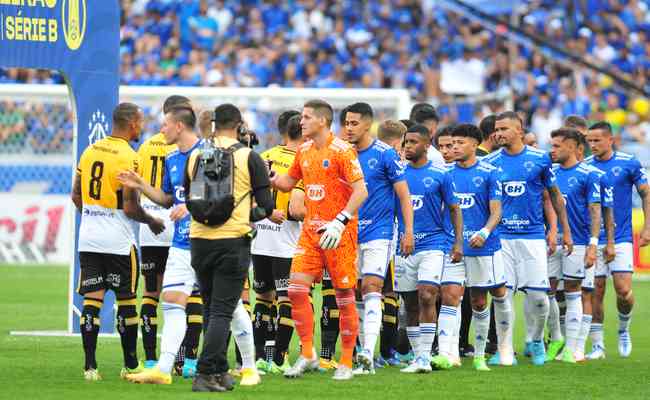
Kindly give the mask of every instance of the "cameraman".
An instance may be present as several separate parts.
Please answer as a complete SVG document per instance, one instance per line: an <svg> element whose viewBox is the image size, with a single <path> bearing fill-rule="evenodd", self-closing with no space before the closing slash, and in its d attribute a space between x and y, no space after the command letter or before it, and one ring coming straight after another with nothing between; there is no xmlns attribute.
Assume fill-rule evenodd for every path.
<svg viewBox="0 0 650 400"><path fill-rule="evenodd" d="M250 264L250 245L253 234L251 226L251 216L256 220L269 216L273 211L274 203L269 189L270 185L267 168L260 156L249 148L241 145L234 147L238 142L238 136L242 130L243 123L240 111L233 104L222 104L215 109L213 120L214 135L211 139L214 146L222 150L235 149L232 153L232 195L235 200L232 212L224 224L216 226L206 225L192 218L190 229L192 267L195 269L200 286L205 310L204 317L204 341L197 367L197 372L192 391L216 391L233 390L233 377L228 373L227 346L232 316L241 295ZM197 178L195 166L202 152L196 150L187 162L185 176L185 193L190 194L191 182ZM254 197L258 207L251 212Z"/></svg>

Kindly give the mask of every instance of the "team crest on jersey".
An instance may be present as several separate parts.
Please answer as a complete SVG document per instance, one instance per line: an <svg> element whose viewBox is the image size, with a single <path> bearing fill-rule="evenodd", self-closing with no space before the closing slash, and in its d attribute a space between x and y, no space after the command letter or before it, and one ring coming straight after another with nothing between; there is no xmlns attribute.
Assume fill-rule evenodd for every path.
<svg viewBox="0 0 650 400"><path fill-rule="evenodd" d="M368 165L370 169L375 169L378 163L378 160L374 158L373 158L368 161Z"/></svg>
<svg viewBox="0 0 650 400"><path fill-rule="evenodd" d="M530 161L526 161L524 164L524 166L526 169L526 170L530 172L534 167L535 166L534 162Z"/></svg>
<svg viewBox="0 0 650 400"><path fill-rule="evenodd" d="M430 177L425 177L422 181L425 187L428 188L432 186L434 182L434 179Z"/></svg>
<svg viewBox="0 0 650 400"><path fill-rule="evenodd" d="M616 166L612 168L612 174L617 177L621 174L622 170L623 169L619 166Z"/></svg>
<svg viewBox="0 0 650 400"><path fill-rule="evenodd" d="M568 185L571 187L572 187L578 184L578 179L575 177L570 177L568 181Z"/></svg>
<svg viewBox="0 0 650 400"><path fill-rule="evenodd" d="M330 160L328 159L324 159L322 163L323 168L328 168L330 164Z"/></svg>
<svg viewBox="0 0 650 400"><path fill-rule="evenodd" d="M319 201L323 199L325 196L325 189L323 185L317 184L313 184L311 185L307 185L307 197L311 200L315 201Z"/></svg>
<svg viewBox="0 0 650 400"><path fill-rule="evenodd" d="M484 180L481 176L477 176L473 178L472 181L477 188L481 186L484 182Z"/></svg>

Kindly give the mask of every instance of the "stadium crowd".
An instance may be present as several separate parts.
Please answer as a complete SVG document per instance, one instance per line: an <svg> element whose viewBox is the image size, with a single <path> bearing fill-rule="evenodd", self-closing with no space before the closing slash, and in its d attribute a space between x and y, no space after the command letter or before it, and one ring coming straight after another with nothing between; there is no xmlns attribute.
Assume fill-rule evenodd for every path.
<svg viewBox="0 0 650 400"><path fill-rule="evenodd" d="M615 89L612 80L584 68L568 68L534 50L519 46L510 48L504 32L496 33L443 8L434 1L393 0L364 2L363 8L353 1L303 0L299 1L161 0L122 0L122 84L133 85L352 88L407 88L414 100L425 100L437 105L443 122L468 122L502 107L499 102L483 104L467 103L451 95L472 93L513 93L515 108L525 113L525 123L539 137L540 145L547 149L550 141L550 127L569 114L577 114L592 120L606 120L612 124L621 143L635 145L646 143L650 112L649 101ZM555 43L562 43L575 54L621 74L641 86L647 86L650 75L650 11L647 1L592 0L576 1L539 1L523 1L517 10L522 28ZM14 113L15 108L25 109L24 105L9 102L0 103L0 152L11 152L30 147L37 153L69 150L70 115L46 106L50 127L43 128L41 121L28 121L26 112ZM0 83L62 83L62 77L48 71L0 70ZM253 128L262 136L273 131L274 116L262 116ZM157 130L159 110L146 110L152 132ZM453 71L467 71L473 79L459 80Z"/></svg>

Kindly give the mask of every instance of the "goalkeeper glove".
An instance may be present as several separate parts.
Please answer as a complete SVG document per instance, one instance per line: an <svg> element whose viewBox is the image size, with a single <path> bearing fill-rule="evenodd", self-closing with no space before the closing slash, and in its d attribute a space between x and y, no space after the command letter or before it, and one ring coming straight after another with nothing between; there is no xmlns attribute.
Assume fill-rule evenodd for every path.
<svg viewBox="0 0 650 400"><path fill-rule="evenodd" d="M318 229L317 233L322 233L319 243L320 247L325 250L328 250L337 248L340 242L342 234L346 225L352 217L350 214L345 211L341 211L333 220Z"/></svg>

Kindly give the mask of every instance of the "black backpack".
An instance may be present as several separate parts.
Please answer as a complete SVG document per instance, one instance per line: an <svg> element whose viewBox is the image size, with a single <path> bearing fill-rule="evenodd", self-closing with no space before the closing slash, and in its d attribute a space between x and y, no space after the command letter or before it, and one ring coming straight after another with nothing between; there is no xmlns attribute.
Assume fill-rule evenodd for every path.
<svg viewBox="0 0 650 400"><path fill-rule="evenodd" d="M206 141L206 145L197 158L191 175L190 190L186 205L194 220L208 226L219 226L224 224L231 216L235 208L249 195L250 191L246 193L239 199L234 199L234 175L235 169L234 152L246 146L237 143L227 148L221 148L210 145L211 141Z"/></svg>

